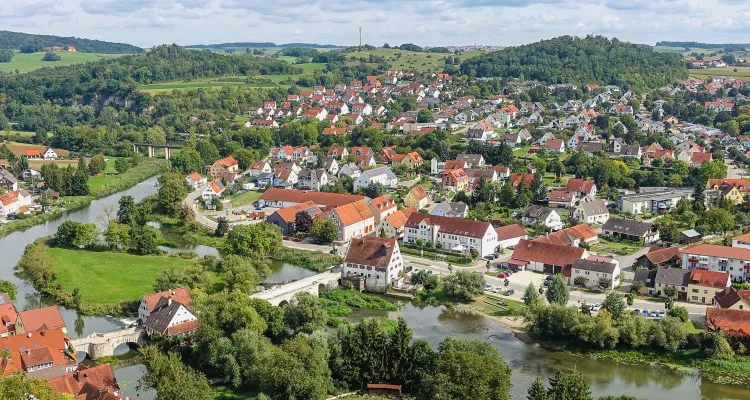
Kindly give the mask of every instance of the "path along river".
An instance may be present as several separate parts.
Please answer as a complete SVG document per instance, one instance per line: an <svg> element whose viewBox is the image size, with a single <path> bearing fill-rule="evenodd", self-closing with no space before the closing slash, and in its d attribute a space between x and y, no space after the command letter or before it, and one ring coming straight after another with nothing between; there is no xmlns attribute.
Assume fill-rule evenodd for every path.
<svg viewBox="0 0 750 400"><path fill-rule="evenodd" d="M488 318L435 307L419 308L408 304L399 311L386 313L370 311L358 311L353 318L375 315L386 316L390 318L405 317L409 325L415 332L415 337L426 339L434 346L447 336L486 340L498 347L505 360L512 369L513 399L524 399L526 390L536 376L550 377L556 368L581 370L591 381L593 394L597 396L625 394L651 400L750 399L750 390L733 386L712 384L695 375L676 373L666 368L641 364L629 365L577 357L565 353L551 351L521 342L507 328ZM156 178L151 178L130 189L93 202L86 208L68 213L58 219L0 238L0 278L12 281L19 289L19 298L16 305L19 310L37 308L47 304L34 289L14 275L14 267L21 257L26 246L38 238L53 235L61 221L68 219L81 222L101 222L103 214L104 205L116 206L121 196L130 195L137 201L156 192ZM71 338L86 336L94 332L106 332L119 329L124 325L120 320L104 316L80 316L76 311L60 307ZM295 266L275 263L269 282L283 282L308 276L311 272ZM115 376L123 383L125 394L134 395L137 381L145 369L139 364L118 369ZM216 255L216 249L201 247L192 249L201 255ZM153 393L139 393L139 399L153 399ZM128 349L117 349L124 353Z"/></svg>

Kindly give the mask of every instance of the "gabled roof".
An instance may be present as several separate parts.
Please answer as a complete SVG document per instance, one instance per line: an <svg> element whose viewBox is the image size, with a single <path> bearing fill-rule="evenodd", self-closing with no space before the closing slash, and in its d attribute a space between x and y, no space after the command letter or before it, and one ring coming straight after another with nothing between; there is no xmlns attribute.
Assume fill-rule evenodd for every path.
<svg viewBox="0 0 750 400"><path fill-rule="evenodd" d="M385 269L389 266L394 250L397 246L395 238L365 237L363 238L353 238L349 247L344 262L349 263L360 264L375 267L381 269Z"/></svg>
<svg viewBox="0 0 750 400"><path fill-rule="evenodd" d="M602 227L602 231L611 231L617 233L638 236L644 236L649 233L654 224L641 222L634 220L621 219L612 217L608 219L606 223Z"/></svg>
<svg viewBox="0 0 750 400"><path fill-rule="evenodd" d="M234 166L238 164L238 161L236 160L231 156L217 160L214 164L216 165L217 164L223 167L228 168Z"/></svg>
<svg viewBox="0 0 750 400"><path fill-rule="evenodd" d="M69 342L69 337L62 331L62 327L35 332L29 332L23 335L16 335L0 338L0 349L9 349L11 354L11 359L9 363L0 364L0 374L7 374L24 370L28 367L35 365L41 360L52 362L54 366L75 365L75 359L66 354ZM26 350L31 350L33 354L31 355L26 354ZM64 368L57 376L65 374ZM49 379L55 376L48 376Z"/></svg>
<svg viewBox="0 0 750 400"><path fill-rule="evenodd" d="M530 187L532 183L534 178L534 174L530 173L511 173L508 182L514 186L517 186L523 181L526 186Z"/></svg>
<svg viewBox="0 0 750 400"><path fill-rule="evenodd" d="M366 197L359 195L333 193L325 192L307 191L292 189L271 188L266 190L259 199L266 201L276 201L302 203L307 201L311 201L318 205L328 207L336 207L361 200Z"/></svg>
<svg viewBox="0 0 750 400"><path fill-rule="evenodd" d="M613 274L615 270L616 266L614 263L601 261L597 261L589 259L578 259L572 264L572 268L579 269L596 272Z"/></svg>
<svg viewBox="0 0 750 400"><path fill-rule="evenodd" d="M409 216L405 226L413 228L417 228L423 220L428 225L439 225L439 232L461 236L477 238L483 238L491 225L487 222L478 221L461 218L446 217L419 213L414 213Z"/></svg>
<svg viewBox="0 0 750 400"><path fill-rule="evenodd" d="M545 220L554 210L548 207L539 206L535 205L531 205L525 209L522 215L523 218L529 218L537 220Z"/></svg>
<svg viewBox="0 0 750 400"><path fill-rule="evenodd" d="M345 227L368 219L373 217L373 213L367 205L364 200L358 200L358 201L340 206L335 209L335 212L341 222Z"/></svg>
<svg viewBox="0 0 750 400"><path fill-rule="evenodd" d="M19 312L19 318L23 327L26 332L34 332L44 330L50 330L60 328L65 328L65 323L57 306L51 306L42 308Z"/></svg>
<svg viewBox="0 0 750 400"><path fill-rule="evenodd" d="M656 275L653 282L667 285L679 287L682 286L686 287L688 285L689 277L689 272L680 268L675 268L661 267L656 270Z"/></svg>
<svg viewBox="0 0 750 400"><path fill-rule="evenodd" d="M728 272L716 271L711 271L697 268L690 271L689 279L691 284L715 288L726 288L730 283L730 276Z"/></svg>
<svg viewBox="0 0 750 400"><path fill-rule="evenodd" d="M698 255L711 256L720 258L735 259L750 261L750 249L738 247L732 247L703 243L689 246L683 250L683 254Z"/></svg>
<svg viewBox="0 0 750 400"><path fill-rule="evenodd" d="M578 247L573 247L523 239L521 239L512 254L511 259L526 261L530 261L557 266L566 266L571 265L577 260L581 259L585 253L585 249Z"/></svg>
<svg viewBox="0 0 750 400"><path fill-rule="evenodd" d="M170 291L164 291L152 294L146 295L143 297L142 301L146 303L147 308L149 312L153 311L161 298L170 298L184 305L188 308L190 308L192 300L188 287L180 287L182 288L177 288Z"/></svg>
<svg viewBox="0 0 750 400"><path fill-rule="evenodd" d="M495 229L499 241L506 240L519 237L523 238L528 236L528 234L523 227L517 224L503 226Z"/></svg>
<svg viewBox="0 0 750 400"><path fill-rule="evenodd" d="M681 252L679 247L668 247L652 246L644 256L653 264L658 265L671 260L675 260L681 258Z"/></svg>
<svg viewBox="0 0 750 400"><path fill-rule="evenodd" d="M298 212L305 212L312 217L317 215L322 214L322 211L318 208L316 204L311 201L306 201L308 202L301 203L288 207L280 209L275 212L278 216L288 223L294 222Z"/></svg>
<svg viewBox="0 0 750 400"><path fill-rule="evenodd" d="M422 185L417 185L410 190L409 194L410 194L416 198L417 200L421 200L427 197L428 195L426 191Z"/></svg>
<svg viewBox="0 0 750 400"><path fill-rule="evenodd" d="M582 201L579 206L585 214L587 216L592 216L597 215L608 214L609 212L605 201L600 199L593 199L595 200L586 202Z"/></svg>
<svg viewBox="0 0 750 400"><path fill-rule="evenodd" d="M399 229L403 227L408 219L409 215L418 211L413 207L411 207L406 209L397 211L387 216L386 219L391 225L395 229Z"/></svg>
<svg viewBox="0 0 750 400"><path fill-rule="evenodd" d="M49 380L49 382L57 393L66 393L73 396L83 395L82 399L89 400L99 400L124 399L124 397L113 394L120 389L115 377L111 364L107 363L91 367L80 364L77 371L58 377ZM95 397L88 397L91 395Z"/></svg>
<svg viewBox="0 0 750 400"><path fill-rule="evenodd" d="M746 310L742 310L718 308L712 308L710 307L706 309L706 319L709 326L720 330L728 336L734 336L744 338L750 337L750 313Z"/></svg>
<svg viewBox="0 0 750 400"><path fill-rule="evenodd" d="M582 179L572 178L567 181L566 186L566 190L574 192L590 193L595 185L595 181L587 179Z"/></svg>
<svg viewBox="0 0 750 400"><path fill-rule="evenodd" d="M717 294L714 298L717 304L722 308L729 308L735 305L738 301L743 301L750 306L750 290L738 290L731 286L723 291Z"/></svg>
<svg viewBox="0 0 750 400"><path fill-rule="evenodd" d="M397 206L393 198L389 195L386 194L373 199L369 202L369 205L381 211L390 209Z"/></svg>
<svg viewBox="0 0 750 400"><path fill-rule="evenodd" d="M159 301L154 309L144 323L144 326L154 331L169 335L184 333L193 330L197 329L197 321L187 321L175 325L171 325L174 318L182 307L187 308L186 306L179 302L163 296Z"/></svg>

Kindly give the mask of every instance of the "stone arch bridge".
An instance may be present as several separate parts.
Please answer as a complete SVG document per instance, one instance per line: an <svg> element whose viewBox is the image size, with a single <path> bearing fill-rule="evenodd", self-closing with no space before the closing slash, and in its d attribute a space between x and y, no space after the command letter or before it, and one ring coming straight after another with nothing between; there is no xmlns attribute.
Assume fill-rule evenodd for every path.
<svg viewBox="0 0 750 400"><path fill-rule="evenodd" d="M331 271L328 271L286 284L275 287L252 295L251 297L268 301L271 305L279 306L292 303L296 294L300 292L307 292L317 297L321 289L325 290L327 288L338 286L342 274L336 268Z"/></svg>
<svg viewBox="0 0 750 400"><path fill-rule="evenodd" d="M94 333L86 337L78 338L71 341L73 348L77 351L86 352L92 360L107 356L112 356L115 348L122 344L131 343L141 345L144 343L145 333L142 328L134 327L130 327L118 331L103 333Z"/></svg>

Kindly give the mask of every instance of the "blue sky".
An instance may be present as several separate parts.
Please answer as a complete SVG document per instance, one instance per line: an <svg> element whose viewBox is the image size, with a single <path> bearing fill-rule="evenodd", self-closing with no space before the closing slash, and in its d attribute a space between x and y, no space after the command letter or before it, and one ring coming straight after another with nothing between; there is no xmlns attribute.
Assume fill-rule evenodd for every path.
<svg viewBox="0 0 750 400"><path fill-rule="evenodd" d="M750 0L526 0L193 0L0 0L0 29L126 42L145 47L165 43L189 44L243 41L306 42L353 45L358 42L358 27L363 26L363 41L372 45L411 43L423 45L458 45L463 44L518 45L556 36L598 34L638 43L654 44L657 40L677 40L711 42L750 42Z"/></svg>

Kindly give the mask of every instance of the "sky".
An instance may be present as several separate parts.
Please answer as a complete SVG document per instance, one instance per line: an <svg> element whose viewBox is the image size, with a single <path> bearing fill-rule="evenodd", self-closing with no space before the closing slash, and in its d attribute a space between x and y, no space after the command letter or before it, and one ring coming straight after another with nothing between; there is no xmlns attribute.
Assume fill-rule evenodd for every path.
<svg viewBox="0 0 750 400"><path fill-rule="evenodd" d="M750 43L750 0L433 0L0 0L0 29L30 33L80 37L128 43L144 47L167 43L184 45L230 42L299 42L344 45L358 45L358 27L362 27L363 43L374 45L412 43L429 46L478 44L506 46L523 44L557 36L597 34L637 43L652 44L660 40L693 41L716 43Z"/></svg>

